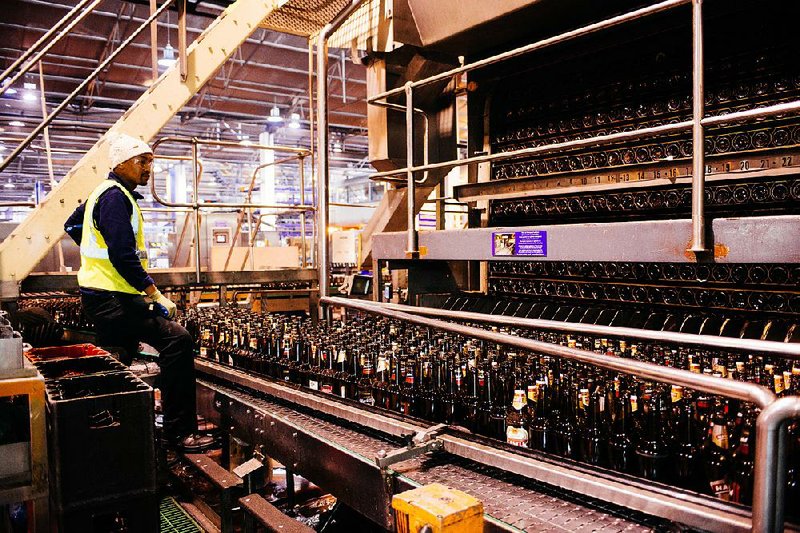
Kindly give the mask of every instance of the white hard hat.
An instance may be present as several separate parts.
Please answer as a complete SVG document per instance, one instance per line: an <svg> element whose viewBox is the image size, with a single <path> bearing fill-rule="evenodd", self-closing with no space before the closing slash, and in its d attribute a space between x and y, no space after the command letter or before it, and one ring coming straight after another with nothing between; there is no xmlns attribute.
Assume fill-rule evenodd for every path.
<svg viewBox="0 0 800 533"><path fill-rule="evenodd" d="M116 134L110 139L109 150L110 163L112 170L122 163L134 157L144 154L153 154L152 150L146 143L139 139L125 134Z"/></svg>

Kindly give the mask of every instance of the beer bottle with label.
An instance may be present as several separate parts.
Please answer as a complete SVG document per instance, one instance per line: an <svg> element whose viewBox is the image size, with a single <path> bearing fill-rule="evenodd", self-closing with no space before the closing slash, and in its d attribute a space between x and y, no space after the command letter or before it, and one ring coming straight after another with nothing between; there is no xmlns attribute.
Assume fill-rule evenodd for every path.
<svg viewBox="0 0 800 533"><path fill-rule="evenodd" d="M372 361L368 355L364 355L362 363L362 373L357 385L358 391L358 401L363 404L374 406L375 404L375 399L373 395L373 382L374 369Z"/></svg>
<svg viewBox="0 0 800 533"><path fill-rule="evenodd" d="M513 397L510 405L507 410L506 417L506 441L510 444L521 447L528 447L529 435L526 425L529 415L529 408L525 390L521 382L517 381L513 390Z"/></svg>
<svg viewBox="0 0 800 533"><path fill-rule="evenodd" d="M388 401L389 373L389 354L388 353L381 353L376 360L376 377L375 377L373 390L375 398L375 405L381 408L388 409Z"/></svg>
<svg viewBox="0 0 800 533"><path fill-rule="evenodd" d="M703 468L707 484L707 492L723 500L730 500L731 492L730 480L731 466L728 437L728 430L721 402L717 401L712 416L712 423L711 430L704 444L702 453L703 463Z"/></svg>
<svg viewBox="0 0 800 533"><path fill-rule="evenodd" d="M754 466L754 449L755 433L751 424L747 424L742 431L738 444L731 455L732 470L731 481L731 501L746 505L752 505Z"/></svg>

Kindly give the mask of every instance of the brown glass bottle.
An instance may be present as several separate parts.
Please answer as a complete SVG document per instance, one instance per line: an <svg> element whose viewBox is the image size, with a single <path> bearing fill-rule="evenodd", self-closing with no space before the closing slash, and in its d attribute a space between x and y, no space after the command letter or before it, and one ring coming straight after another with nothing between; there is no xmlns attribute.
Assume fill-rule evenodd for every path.
<svg viewBox="0 0 800 533"><path fill-rule="evenodd" d="M662 410L660 404L661 400L659 394L654 394L644 402L644 416L643 431L636 449L637 467L637 474L649 480L664 482L669 480L670 458L670 450L662 432L663 425L660 414Z"/></svg>
<svg viewBox="0 0 800 533"><path fill-rule="evenodd" d="M728 430L723 410L721 405L718 401L713 413L711 430L704 444L702 454L703 469L706 482L706 491L710 494L724 500L730 500L731 494L730 478L731 470L731 464L728 437Z"/></svg>

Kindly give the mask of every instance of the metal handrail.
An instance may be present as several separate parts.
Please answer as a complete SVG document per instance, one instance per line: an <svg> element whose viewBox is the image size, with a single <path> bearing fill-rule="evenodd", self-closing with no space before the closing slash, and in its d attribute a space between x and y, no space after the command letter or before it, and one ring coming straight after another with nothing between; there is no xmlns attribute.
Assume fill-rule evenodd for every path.
<svg viewBox="0 0 800 533"><path fill-rule="evenodd" d="M729 380L639 361L556 345L455 323L423 317L387 308L374 302L356 301L334 297L321 297L320 304L350 308L415 324L557 357L565 358L594 366L667 384L676 384L696 390L751 402L762 409L756 423L757 431L755 456L754 491L752 514L752 531L772 533L782 526L781 517L784 499L784 490L780 484L781 478L778 469L785 467L785 437L780 430L781 423L789 418L800 416L800 400L793 398L777 400L775 394L767 388L752 383Z"/></svg>
<svg viewBox="0 0 800 533"><path fill-rule="evenodd" d="M317 36L316 44L317 48L317 85L316 90L317 102L317 162L318 170L316 178L318 208L316 214L316 222L315 226L317 243L316 265L318 269L319 277L320 296L327 296L329 292L330 257L327 230L329 215L329 191L330 179L329 156L328 75L328 38L337 29L357 10L364 0L352 0L343 7L332 20L321 29Z"/></svg>
<svg viewBox="0 0 800 533"><path fill-rule="evenodd" d="M502 324L510 326L576 333L582 334L647 340L708 348L754 352L779 356L794 359L800 359L800 344L786 343L771 341L722 337L674 332L574 323L540 319L535 319L461 311L456 311L427 307L420 307L388 303L373 303L388 309L427 316L456 319L475 322Z"/></svg>
<svg viewBox="0 0 800 533"><path fill-rule="evenodd" d="M667 133L673 133L690 130L693 126L694 121L688 120L675 123L586 138L492 154L488 154L457 160L446 161L411 167L410 171L417 172L429 169L450 168L467 165L534 155L545 155L550 153L591 146L610 144L614 142L632 140ZM800 112L800 100L767 106L761 108L706 117L702 119L702 126L716 125L726 123L747 121L794 112ZM372 178L401 175L407 173L409 167L372 174Z"/></svg>
<svg viewBox="0 0 800 533"><path fill-rule="evenodd" d="M134 31L127 39L93 70L91 74L85 79L46 117L33 130L20 144L15 147L12 151L4 160L0 161L0 173L26 148L30 145L33 140L62 112L77 95L81 94L88 84L92 82L101 72L105 70L128 45L135 40L138 36L147 26L158 18L171 4L173 0L166 0L164 4L160 7L138 27Z"/></svg>
<svg viewBox="0 0 800 533"><path fill-rule="evenodd" d="M22 201L18 202L12 202L0 202L0 208L9 207L28 207L35 208L37 203L33 202L26 202Z"/></svg>
<svg viewBox="0 0 800 533"><path fill-rule="evenodd" d="M626 22L662 12L691 2L693 0L670 0L620 15L545 39L496 55L437 74L424 79L412 82L412 89L421 86L452 78L454 76L510 59L562 42L616 26ZM367 101L371 104L378 100L383 100L391 96L403 94L405 88L399 87L374 96Z"/></svg>
<svg viewBox="0 0 800 533"><path fill-rule="evenodd" d="M259 170L272 166L281 164L299 159L301 166L303 163L303 155L301 154L284 158L271 162L261 164L256 167L253 171L247 192L246 200L249 204L252 200L252 195ZM244 210L242 210L237 217L236 229L231 240L231 244L222 270L226 270L231 258L236 241L241 233L242 226L245 218ZM250 229L250 238L252 241L252 226ZM251 219L253 214L251 209L249 212ZM305 202L301 198L301 203Z"/></svg>
<svg viewBox="0 0 800 533"><path fill-rule="evenodd" d="M407 96L405 106L394 104L393 107L406 107L407 151L406 168L373 174L370 178L374 180L405 174L409 189L413 191L413 176L415 172L473 164L533 155L539 155L591 145L601 145L622 140L626 140L691 129L693 138L692 175L692 234L689 250L696 254L708 252L706 241L706 222L704 210L705 158L703 138L705 126L727 122L740 121L800 110L800 101L770 106L756 110L704 118L703 38L702 23L702 0L669 0L570 31L420 80L406 83L404 87L386 91L368 99L368 103L375 105L385 105L385 98L403 93ZM526 54L546 47L692 2L692 84L693 106L692 120L669 125L636 130L619 134L606 135L537 147L419 166L414 166L411 127L413 123L413 115L409 110L413 105L413 88L447 79L457 75ZM408 232L408 257L415 258L419 256L417 232L414 227L414 205L409 201L407 208Z"/></svg>
<svg viewBox="0 0 800 533"><path fill-rule="evenodd" d="M312 205L299 204L254 204L249 202L241 203L204 203L199 197L199 182L202 171L202 163L197 156L197 149L199 145L227 146L245 149L266 149L297 154L290 159L298 157L302 160L308 154L308 150L290 147L255 144L242 145L234 142L199 139L195 137L188 138L178 137L162 137L152 144L152 149L154 153L160 145L167 142L190 144L192 155L189 159L193 164L193 199L191 203L170 202L160 197L157 192L154 178L150 182L150 188L154 201L164 206L176 208L191 208L194 213L195 224L194 233L195 267L196 282L200 284L201 276L200 243L200 209L250 209L254 208L271 209L281 209L293 211L300 211L302 215L307 211L315 211L316 207ZM175 156L153 156L158 157L169 158Z"/></svg>
<svg viewBox="0 0 800 533"><path fill-rule="evenodd" d="M754 469L753 506L753 531L773 532L782 530L784 521L783 516L786 480L787 433L785 425L786 421L800 418L800 397L794 396L779 399L762 410L756 422L756 453ZM757 508L760 512L756 513Z"/></svg>
<svg viewBox="0 0 800 533"><path fill-rule="evenodd" d="M0 97L4 94L15 82L29 71L43 56L81 21L93 11L102 0L81 0L49 30L44 34L0 75L0 84L22 64L27 61L17 74L0 86ZM53 40L49 41L52 36L61 29L64 25L68 25ZM77 13L91 2L93 4L82 12ZM73 20L75 14L79 15ZM33 58L28 60L33 54Z"/></svg>
<svg viewBox="0 0 800 533"><path fill-rule="evenodd" d="M155 180L151 180L151 193L155 201L160 204L169 207L213 209L233 209L256 208L284 209L302 211L313 211L316 209L314 205L291 204L267 204L239 203L206 203L197 198L197 191L195 188L195 201L183 203L175 202L171 202L160 197L155 189ZM161 143L168 142L189 142L194 146L207 144L220 145L230 144L242 148L270 149L277 150L278 148L292 152L307 152L304 150L287 147L278 147L263 145L256 145L242 146L237 143L226 143L222 141L208 141L196 138L188 139L173 137L164 137L157 140L152 146L154 152ZM198 158L194 157L190 160L196 161L199 166L201 163ZM160 159L163 156L155 156Z"/></svg>

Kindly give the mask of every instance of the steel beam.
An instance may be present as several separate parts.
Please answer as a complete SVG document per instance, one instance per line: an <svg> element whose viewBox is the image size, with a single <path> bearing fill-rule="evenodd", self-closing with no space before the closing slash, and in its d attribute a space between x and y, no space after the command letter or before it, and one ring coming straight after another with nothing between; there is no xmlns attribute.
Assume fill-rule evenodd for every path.
<svg viewBox="0 0 800 533"><path fill-rule="evenodd" d="M281 269L277 270L244 272L202 271L200 286L222 285L235 286L253 286L262 283L289 281L316 281L317 277L316 269ZM77 273L65 273L63 274L31 274L22 282L21 292L29 292L69 291L77 289ZM185 269L155 270L148 271L158 286L167 287L177 287L195 285L195 272L193 268Z"/></svg>
<svg viewBox="0 0 800 533"><path fill-rule="evenodd" d="M288 0L237 0L215 21L198 38L187 50L189 69L187 80L183 83L177 65L171 68L129 109L76 165L33 213L0 244L0 298L14 298L18 296L18 285L57 241L63 236L63 223L79 203L84 201L93 188L104 179L109 169L107 147L110 133L125 133L138 137L147 142L194 96L245 39L253 33L264 18L284 4Z"/></svg>
<svg viewBox="0 0 800 533"><path fill-rule="evenodd" d="M691 234L691 219L676 220L599 223L541 226L482 228L428 232L420 232L419 239L420 249L425 251L420 258L429 260L528 261L626 261L649 262L694 262L694 254L687 254L688 241L687 236ZM716 219L711 223L713 237L715 261L721 263L795 263L800 262L800 241L797 237L800 226L800 215ZM546 231L547 248L545 256L493 256L492 247L493 233L509 233L527 231ZM406 232L379 233L373 237L373 257L382 260L401 260L406 258Z"/></svg>

